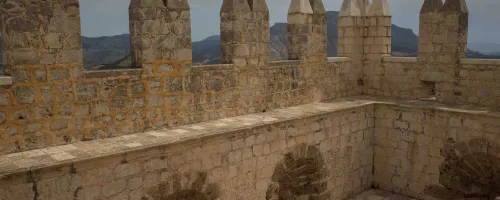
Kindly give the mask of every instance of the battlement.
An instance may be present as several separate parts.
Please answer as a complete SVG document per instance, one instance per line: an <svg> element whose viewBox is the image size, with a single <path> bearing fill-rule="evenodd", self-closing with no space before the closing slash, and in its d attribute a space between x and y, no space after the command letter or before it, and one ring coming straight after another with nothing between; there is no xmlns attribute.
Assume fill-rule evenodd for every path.
<svg viewBox="0 0 500 200"><path fill-rule="evenodd" d="M91 71L83 69L79 8L79 0L18 1L8 0L0 3L5 76L0 77L0 158L10 158L0 161L0 192L15 196L19 188L27 198L41 194L37 191L24 191L45 177L34 178L32 172L51 171L62 162L71 172L71 177L82 170L90 176L91 163L111 153L116 176L112 183L98 183L99 187L115 187L111 184L128 184L137 174L126 174L135 169L128 168L150 160L170 163L158 166L153 176L144 165L144 181L150 178L148 185L156 187L160 181L150 177L171 177L172 170L201 171L209 172L210 181L220 182L225 188L219 192L204 195L218 195L223 199L273 198L280 187L291 187L282 181L290 157L296 161L304 159L319 165L318 187L310 198L327 199L347 198L373 186L419 198L427 198L423 186L437 183L439 171L436 163L429 163L429 159L437 159L447 137L462 141L480 136L496 138L500 103L500 60L465 59L468 25L468 10L464 0L425 0L420 14L419 53L417 58L391 57L391 14L387 0L344 0L339 16L338 39L339 57L328 58L326 52L326 24L325 9L321 0L291 0L288 12L288 61L270 61L269 11L264 0L224 0L220 11L222 64L193 66L190 21L190 8L187 0L131 0L129 10L133 69ZM175 142L198 148L206 148L220 159L229 159L238 137L254 138L253 128L238 125L238 130L200 126L205 122L220 124L224 119L243 121L236 117L266 117L289 113L277 122L263 121L275 125L267 129L281 140L269 139L267 146L282 145L269 159L251 144L247 145L254 160L243 161L234 168L231 161L201 167L192 163L175 163L186 149L176 149ZM222 169L236 173L240 181L254 181L255 195L246 194L242 185L236 193L231 184L214 178ZM409 177L409 162L421 162L427 166L426 178ZM385 104L351 104L349 99L340 98L367 95ZM91 155L71 155L74 146L90 148L105 145ZM123 198L121 193L96 193L95 198ZM192 145L188 139L169 141L156 138L171 139L178 136L199 138ZM80 189L68 188L65 195L76 195L81 188L89 189L77 180ZM185 135L194 127L206 127L197 135ZM314 121L319 119L328 121L324 129L318 129ZM51 161L46 163L37 163L31 156L43 156ZM264 173L256 164L257 157L265 160ZM418 100L432 101L424 107L412 104ZM47 192L44 197L49 199L59 197L57 192ZM466 136L457 136L457 130L474 132ZM11 177L27 177L14 181L17 185L10 187ZM272 167L285 155L273 172L278 175L271 177ZM170 148L176 156L161 156L159 152L170 154ZM216 137L216 142L196 143ZM246 178L252 173L262 181ZM113 146L125 140L128 146ZM213 162L196 154L205 163ZM131 141L136 136L142 140L136 143ZM211 188L194 182L193 186ZM132 187L126 194L132 199ZM99 165L101 171L106 171L107 166ZM280 136L283 129L292 131ZM432 126L423 126L424 122L432 122ZM136 160L139 154L148 158ZM334 99L336 103L321 104ZM409 149L413 143L420 148ZM95 193L84 190L89 196ZM433 152L426 152L430 145ZM420 167L415 173L423 173ZM85 184L93 184L85 178Z"/></svg>
<svg viewBox="0 0 500 200"><path fill-rule="evenodd" d="M31 5L9 1L3 3L3 40L5 71L6 76L2 78L2 106L0 110L2 135L0 149L4 153L97 139L239 115L264 111L312 102L360 94L417 99L435 96L437 101L453 104L470 104L500 108L500 83L498 62L485 60L477 62L464 59L467 30L467 8L464 1L449 0L443 5L436 1L426 1L422 7L420 33L419 55L416 62L400 61L391 57L391 16L389 6L385 0L374 1L371 5L366 1L344 1L339 17L339 55L351 59L332 63L326 59L326 25L325 10L321 1L292 0L288 12L289 61L269 62L269 12L264 1L249 1L225 0L221 9L222 54L225 65L215 66L191 66L190 10L188 1L147 1L135 0L130 2L130 24L133 61L137 69L94 72L82 70L82 64L78 1L36 1Z"/></svg>

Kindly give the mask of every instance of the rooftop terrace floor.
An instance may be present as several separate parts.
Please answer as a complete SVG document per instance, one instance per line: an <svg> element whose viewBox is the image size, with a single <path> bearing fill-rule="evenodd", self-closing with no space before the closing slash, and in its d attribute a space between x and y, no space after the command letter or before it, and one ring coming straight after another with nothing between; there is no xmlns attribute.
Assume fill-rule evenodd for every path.
<svg viewBox="0 0 500 200"><path fill-rule="evenodd" d="M371 189L373 190L368 190L351 198L347 199L348 200L418 200L413 198L397 194L396 194L381 190Z"/></svg>

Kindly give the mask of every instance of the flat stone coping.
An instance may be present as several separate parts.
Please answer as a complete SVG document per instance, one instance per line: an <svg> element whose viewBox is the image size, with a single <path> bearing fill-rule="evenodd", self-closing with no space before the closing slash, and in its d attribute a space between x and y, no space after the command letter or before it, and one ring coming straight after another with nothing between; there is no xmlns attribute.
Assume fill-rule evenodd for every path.
<svg viewBox="0 0 500 200"><path fill-rule="evenodd" d="M347 62L351 61L351 58L349 57L329 57L327 58L329 63L332 62Z"/></svg>
<svg viewBox="0 0 500 200"><path fill-rule="evenodd" d="M12 77L8 76L6 76L0 75L0 85L11 85L13 84Z"/></svg>
<svg viewBox="0 0 500 200"><path fill-rule="evenodd" d="M500 65L500 59L474 59L464 58L466 59L461 59L460 62L462 64L468 64L489 65Z"/></svg>
<svg viewBox="0 0 500 200"><path fill-rule="evenodd" d="M39 169L76 163L103 157L122 154L127 152L144 150L150 148L158 147L185 142L191 140L199 140L210 137L219 136L227 133L253 129L253 128L283 122L325 114L377 104L390 105L405 107L427 108L455 112L462 112L471 114L488 115L500 118L500 112L477 109L468 109L464 107L447 107L434 102L422 101L407 101L365 96L358 96L349 98L339 99L329 102L321 102L308 104L282 109L275 110L264 113L252 114L182 126L169 129L133 134L99 140L80 142L67 145L51 147L4 155L0 155L0 179L9 175Z"/></svg>
<svg viewBox="0 0 500 200"><path fill-rule="evenodd" d="M372 189L363 192L351 198L346 199L349 200L417 200L417 199L389 192L381 190L376 189Z"/></svg>
<svg viewBox="0 0 500 200"><path fill-rule="evenodd" d="M383 62L395 62L412 63L416 63L417 61L417 57L395 57L389 56L391 57L385 57L383 58Z"/></svg>

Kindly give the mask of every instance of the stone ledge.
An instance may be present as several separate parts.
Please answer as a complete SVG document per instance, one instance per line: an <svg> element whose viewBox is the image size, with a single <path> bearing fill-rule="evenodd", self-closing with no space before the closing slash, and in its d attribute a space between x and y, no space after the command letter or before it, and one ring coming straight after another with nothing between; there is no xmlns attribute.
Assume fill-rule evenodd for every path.
<svg viewBox="0 0 500 200"><path fill-rule="evenodd" d="M389 56L391 57L385 57L383 58L383 62L398 62L402 63L400 62L407 63L416 63L417 61L417 57L395 57Z"/></svg>
<svg viewBox="0 0 500 200"><path fill-rule="evenodd" d="M19 173L56 166L68 165L79 162L132 152L144 150L151 148L159 147L218 136L228 133L251 129L268 125L315 116L373 105L385 105L420 109L424 108L449 112L456 112L477 115L483 115L492 116L500 119L500 112L479 108L459 106L447 106L434 102L411 100L401 100L367 96L349 97L328 102L312 103L284 109L275 110L264 113L252 114L182 126L169 129L128 135L106 139L89 141L16 153L0 156L0 179Z"/></svg>
<svg viewBox="0 0 500 200"><path fill-rule="evenodd" d="M134 134L105 139L82 142L66 145L46 148L4 155L0 156L0 179L7 177L14 174L57 166L68 165L75 163L116 155L170 145L186 142L194 140L206 139L224 134L240 131L277 123L330 113L343 110L366 106L373 102L361 100L363 101L347 101L332 103L321 103L307 104L289 108L270 111L265 113L253 114L182 126L169 129Z"/></svg>
<svg viewBox="0 0 500 200"><path fill-rule="evenodd" d="M143 70L141 69L143 68L135 68L131 69L123 69L103 70L85 70L84 72L84 76L87 78L107 78L123 76L127 75L141 75Z"/></svg>
<svg viewBox="0 0 500 200"><path fill-rule="evenodd" d="M0 85L3 86L7 85L11 85L13 84L12 77L8 76L0 76Z"/></svg>
<svg viewBox="0 0 500 200"><path fill-rule="evenodd" d="M460 64L464 65L468 64L473 65L500 65L500 59L471 59L465 58L467 59L462 59L460 60Z"/></svg>
<svg viewBox="0 0 500 200"><path fill-rule="evenodd" d="M328 61L329 63L332 62L350 62L351 60L351 58L349 57L328 57Z"/></svg>
<svg viewBox="0 0 500 200"><path fill-rule="evenodd" d="M214 64L212 65L195 65L191 67L191 71L194 72L199 72L209 70L223 70L236 68L234 64Z"/></svg>
<svg viewBox="0 0 500 200"><path fill-rule="evenodd" d="M271 61L270 64L269 62L270 66L275 66L292 65L300 65L301 63L301 61L299 60L280 60L278 61Z"/></svg>

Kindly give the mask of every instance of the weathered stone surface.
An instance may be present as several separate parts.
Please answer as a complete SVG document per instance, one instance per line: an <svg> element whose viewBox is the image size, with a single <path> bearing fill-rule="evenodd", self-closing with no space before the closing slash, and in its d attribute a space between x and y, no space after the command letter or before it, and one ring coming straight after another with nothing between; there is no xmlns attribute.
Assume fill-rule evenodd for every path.
<svg viewBox="0 0 500 200"><path fill-rule="evenodd" d="M288 12L288 14L297 13L309 14L313 14L313 10L311 6L311 4L309 0L292 0L289 7Z"/></svg>
<svg viewBox="0 0 500 200"><path fill-rule="evenodd" d="M13 0L9 0L1 3L2 13L1 21L4 26L2 33L3 46L5 59L4 60L5 72L9 75L13 75L17 79L15 66L22 65L44 65L61 64L82 63L81 54L81 50L79 6L77 1L67 1L61 2L56 0L46 1L33 1L21 3ZM68 52L73 52L81 55L75 57Z"/></svg>
<svg viewBox="0 0 500 200"><path fill-rule="evenodd" d="M440 0L425 0L420 12L422 14L432 12L437 12L442 9L443 4L444 3Z"/></svg>
<svg viewBox="0 0 500 200"><path fill-rule="evenodd" d="M356 0L344 0L342 4L340 12L339 11L339 16L361 16L361 12L360 8L359 8Z"/></svg>
<svg viewBox="0 0 500 200"><path fill-rule="evenodd" d="M371 5L369 0L355 0L357 4L357 5L360 10L362 16L366 16L368 12Z"/></svg>
<svg viewBox="0 0 500 200"><path fill-rule="evenodd" d="M446 12L466 13L468 13L468 8L465 0L449 0L445 1L444 5L442 8L443 11Z"/></svg>
<svg viewBox="0 0 500 200"><path fill-rule="evenodd" d="M270 31L269 28L269 12L267 8L266 1L262 0L224 0L220 13L221 25L220 23L221 33L221 44L222 62L225 64L234 64L238 66L262 66L268 64L270 55L269 50Z"/></svg>
<svg viewBox="0 0 500 200"><path fill-rule="evenodd" d="M192 47L191 40L190 9L187 0L134 0L130 2L129 11L129 21L131 37L132 65L137 66L142 66L146 64L150 64L155 61L175 60L182 61L190 61L192 57L191 52Z"/></svg>
<svg viewBox="0 0 500 200"><path fill-rule="evenodd" d="M389 5L387 2L387 0L373 0L373 1L367 14L367 16L391 16Z"/></svg>

